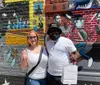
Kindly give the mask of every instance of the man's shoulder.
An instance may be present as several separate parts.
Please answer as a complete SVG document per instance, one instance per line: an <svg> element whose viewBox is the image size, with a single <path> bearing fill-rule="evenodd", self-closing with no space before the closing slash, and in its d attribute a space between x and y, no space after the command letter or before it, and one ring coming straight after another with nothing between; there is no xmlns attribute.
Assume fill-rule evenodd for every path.
<svg viewBox="0 0 100 85"><path fill-rule="evenodd" d="M66 37L61 36L59 40L60 41L67 42L65 43L72 41L72 40Z"/></svg>
<svg viewBox="0 0 100 85"><path fill-rule="evenodd" d="M62 36L61 35L60 39L67 40L69 40L69 38Z"/></svg>

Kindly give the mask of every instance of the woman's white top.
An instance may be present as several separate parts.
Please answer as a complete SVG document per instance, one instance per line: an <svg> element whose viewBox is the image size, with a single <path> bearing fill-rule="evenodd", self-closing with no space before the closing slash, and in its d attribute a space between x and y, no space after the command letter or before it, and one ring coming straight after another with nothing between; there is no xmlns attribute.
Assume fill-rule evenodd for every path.
<svg viewBox="0 0 100 85"><path fill-rule="evenodd" d="M47 54L45 50L46 49L43 49L42 56L40 57L42 57L39 64L38 65L35 69L29 76L30 78L35 79L42 79L46 77L47 65L47 63L48 59ZM28 49L27 48L28 60L28 71L26 72L29 72L37 63L39 59L39 55L41 54L37 53L34 53Z"/></svg>

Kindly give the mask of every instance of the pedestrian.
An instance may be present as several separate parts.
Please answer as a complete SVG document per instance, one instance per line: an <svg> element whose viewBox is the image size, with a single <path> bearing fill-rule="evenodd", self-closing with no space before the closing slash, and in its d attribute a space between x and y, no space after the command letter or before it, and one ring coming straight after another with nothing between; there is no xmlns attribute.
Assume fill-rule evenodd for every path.
<svg viewBox="0 0 100 85"><path fill-rule="evenodd" d="M27 47L22 51L21 64L20 65L21 69L27 69L27 73L38 63L39 59L40 52L41 54L41 58L40 62L37 66L31 73L28 77L27 75L26 81L26 85L46 85L46 81L45 77L46 79L47 64L48 58L46 52L46 51L43 47L43 51L41 51L42 46L39 44L39 37L37 33L38 32L36 32L32 30L32 31L29 32L27 37L28 47Z"/></svg>
<svg viewBox="0 0 100 85"><path fill-rule="evenodd" d="M48 77L47 75L48 81L48 85L63 85L61 81L62 71L64 66L69 64L70 62L70 60L77 60L78 57L80 57L80 55L76 48L71 40L62 36L61 35L62 31L55 23L51 23L49 26L47 33L50 39L46 42L46 47L49 55L48 64Z"/></svg>

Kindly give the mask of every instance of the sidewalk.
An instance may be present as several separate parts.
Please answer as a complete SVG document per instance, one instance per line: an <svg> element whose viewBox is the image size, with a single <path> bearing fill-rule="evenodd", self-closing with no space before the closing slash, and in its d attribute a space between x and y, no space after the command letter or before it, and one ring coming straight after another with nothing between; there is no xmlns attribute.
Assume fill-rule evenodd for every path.
<svg viewBox="0 0 100 85"><path fill-rule="evenodd" d="M24 85L24 77L12 76L6 76L0 75L0 85L2 85L4 82L6 78L7 82L11 82L10 83L9 85ZM91 81L93 82L82 81L78 81L78 84L76 85L100 85L100 82L95 82Z"/></svg>

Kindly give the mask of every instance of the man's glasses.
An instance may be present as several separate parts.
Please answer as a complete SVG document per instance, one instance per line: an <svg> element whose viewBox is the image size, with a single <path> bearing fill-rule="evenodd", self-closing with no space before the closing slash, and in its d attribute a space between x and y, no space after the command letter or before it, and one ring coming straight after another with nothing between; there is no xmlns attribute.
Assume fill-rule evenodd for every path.
<svg viewBox="0 0 100 85"><path fill-rule="evenodd" d="M29 39L37 38L37 36L28 36Z"/></svg>

